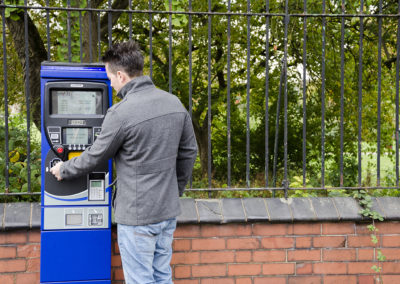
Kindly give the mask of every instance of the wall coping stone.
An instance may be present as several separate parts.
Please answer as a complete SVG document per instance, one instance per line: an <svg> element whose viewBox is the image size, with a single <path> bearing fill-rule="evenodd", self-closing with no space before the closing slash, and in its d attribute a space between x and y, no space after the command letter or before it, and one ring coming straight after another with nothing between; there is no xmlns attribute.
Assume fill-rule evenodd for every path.
<svg viewBox="0 0 400 284"><path fill-rule="evenodd" d="M182 214L178 217L178 223L183 224L213 223L215 224L258 222L281 223L306 222L329 222L352 221L358 222L368 220L359 213L361 208L358 202L354 199L350 197L314 197L310 198L259 198L201 199L181 198L180 201L182 210ZM0 203L0 230L36 229L40 228L41 220L41 203ZM400 221L400 198L396 197L374 197L372 209L378 212L384 217L385 221Z"/></svg>

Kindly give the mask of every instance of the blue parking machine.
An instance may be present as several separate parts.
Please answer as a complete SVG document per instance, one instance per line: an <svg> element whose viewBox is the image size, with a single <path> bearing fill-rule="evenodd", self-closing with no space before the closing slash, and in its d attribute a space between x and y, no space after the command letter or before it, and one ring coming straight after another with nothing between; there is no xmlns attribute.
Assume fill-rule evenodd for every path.
<svg viewBox="0 0 400 284"><path fill-rule="evenodd" d="M42 176L41 183L42 198L41 205L41 247L40 284L61 284L65 283L74 284L111 284L111 191L108 187L112 177L112 165L111 161L98 165L94 171L72 180L57 181L49 171L52 166L61 161L66 161L81 154L86 148L91 146L101 131L101 126L107 110L112 105L112 90L103 64L84 64L49 62L43 62L41 68L41 172Z"/></svg>

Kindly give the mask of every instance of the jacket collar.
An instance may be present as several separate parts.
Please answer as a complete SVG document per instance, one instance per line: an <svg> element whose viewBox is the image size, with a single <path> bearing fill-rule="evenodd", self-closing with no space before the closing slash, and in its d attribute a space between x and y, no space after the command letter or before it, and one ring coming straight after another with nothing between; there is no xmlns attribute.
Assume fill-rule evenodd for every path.
<svg viewBox="0 0 400 284"><path fill-rule="evenodd" d="M118 97L122 99L129 93L133 93L155 85L153 83L149 76L140 76L134 78L123 86L119 92L117 94Z"/></svg>

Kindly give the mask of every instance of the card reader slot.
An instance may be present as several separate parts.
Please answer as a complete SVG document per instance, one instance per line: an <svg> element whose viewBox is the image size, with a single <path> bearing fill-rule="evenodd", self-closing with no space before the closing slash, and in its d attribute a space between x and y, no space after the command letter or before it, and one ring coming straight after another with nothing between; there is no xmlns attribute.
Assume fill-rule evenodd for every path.
<svg viewBox="0 0 400 284"><path fill-rule="evenodd" d="M57 158L56 158L50 161L50 168L54 167L57 163L61 162L61 159Z"/></svg>

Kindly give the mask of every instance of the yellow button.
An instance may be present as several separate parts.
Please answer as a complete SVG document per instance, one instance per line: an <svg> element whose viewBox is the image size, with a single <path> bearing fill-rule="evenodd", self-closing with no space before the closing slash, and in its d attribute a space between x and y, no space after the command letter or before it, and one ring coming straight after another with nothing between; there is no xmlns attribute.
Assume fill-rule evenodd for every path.
<svg viewBox="0 0 400 284"><path fill-rule="evenodd" d="M68 160L72 159L72 158L80 156L82 152L72 151L74 152L69 152L68 155Z"/></svg>

